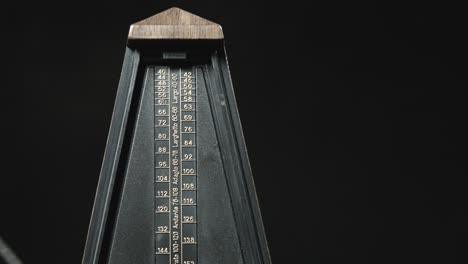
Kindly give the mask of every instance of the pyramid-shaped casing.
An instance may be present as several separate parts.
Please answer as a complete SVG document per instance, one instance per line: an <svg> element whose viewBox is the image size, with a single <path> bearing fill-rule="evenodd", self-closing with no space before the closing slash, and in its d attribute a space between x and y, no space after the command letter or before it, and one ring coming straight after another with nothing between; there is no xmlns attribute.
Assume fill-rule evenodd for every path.
<svg viewBox="0 0 468 264"><path fill-rule="evenodd" d="M126 51L92 215L82 264L271 264L246 148L242 132L222 38L222 31L219 25L179 9L173 8L132 25ZM185 73L190 73L191 81L182 83ZM193 203L183 204L184 198L191 198ZM184 155L189 152L194 156L189 158ZM162 121L168 123L161 129ZM184 183L194 184L185 188ZM159 208L170 207L168 211Z"/></svg>

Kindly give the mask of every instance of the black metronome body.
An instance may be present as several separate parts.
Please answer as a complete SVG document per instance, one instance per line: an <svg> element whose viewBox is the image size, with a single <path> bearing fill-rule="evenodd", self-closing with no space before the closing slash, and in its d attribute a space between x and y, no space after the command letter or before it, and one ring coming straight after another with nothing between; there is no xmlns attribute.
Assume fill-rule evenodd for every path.
<svg viewBox="0 0 468 264"><path fill-rule="evenodd" d="M131 26L123 67L115 104L82 264L241 264L271 263L240 123L224 49L223 34L219 25L176 8L173 8Z"/></svg>

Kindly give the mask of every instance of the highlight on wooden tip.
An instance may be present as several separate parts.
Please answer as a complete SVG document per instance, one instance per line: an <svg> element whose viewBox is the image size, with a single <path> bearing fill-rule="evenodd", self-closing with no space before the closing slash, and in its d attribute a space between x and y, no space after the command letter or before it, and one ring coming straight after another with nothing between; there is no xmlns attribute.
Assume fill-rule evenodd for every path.
<svg viewBox="0 0 468 264"><path fill-rule="evenodd" d="M176 7L174 7L131 25L129 32L128 39L188 39L192 40L197 39L224 39L222 28L220 25Z"/></svg>

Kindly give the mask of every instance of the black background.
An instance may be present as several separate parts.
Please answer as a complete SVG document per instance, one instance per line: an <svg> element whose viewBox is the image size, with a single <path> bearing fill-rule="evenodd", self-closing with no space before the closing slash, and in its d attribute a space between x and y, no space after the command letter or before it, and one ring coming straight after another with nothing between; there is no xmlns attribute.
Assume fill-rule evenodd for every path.
<svg viewBox="0 0 468 264"><path fill-rule="evenodd" d="M223 25L234 85L272 257L273 263L467 263L467 208L466 173L467 48L467 16L461 6L426 2L422 5L317 1L148 1L38 1L13 3L12 7L3 7L2 48L2 129L0 195L0 234L26 263L80 263L122 63L129 25L175 5Z"/></svg>

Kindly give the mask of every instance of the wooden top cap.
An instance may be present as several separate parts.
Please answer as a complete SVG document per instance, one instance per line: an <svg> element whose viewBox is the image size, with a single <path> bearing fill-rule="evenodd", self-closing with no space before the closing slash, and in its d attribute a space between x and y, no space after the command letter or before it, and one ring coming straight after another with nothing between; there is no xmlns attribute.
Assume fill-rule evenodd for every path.
<svg viewBox="0 0 468 264"><path fill-rule="evenodd" d="M185 39L189 40L200 39L222 39L224 38L221 26L215 23L200 17L178 8L174 7L141 21L131 25L128 37L130 39Z"/></svg>

